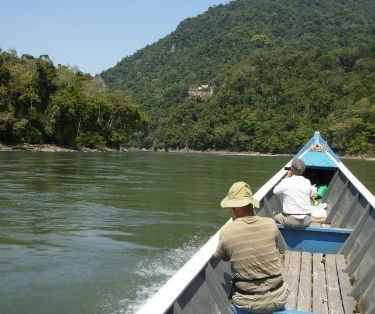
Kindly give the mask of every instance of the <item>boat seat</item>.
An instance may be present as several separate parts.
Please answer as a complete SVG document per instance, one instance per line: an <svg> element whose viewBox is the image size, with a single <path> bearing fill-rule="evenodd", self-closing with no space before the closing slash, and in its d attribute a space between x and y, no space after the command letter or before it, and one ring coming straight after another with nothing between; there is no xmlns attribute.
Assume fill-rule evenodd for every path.
<svg viewBox="0 0 375 314"><path fill-rule="evenodd" d="M286 310L282 313L301 313L305 312L328 313L354 313L356 309L356 302L354 298L348 295L351 289L350 279L345 271L346 267L346 262L343 254L328 254L305 252L291 251L287 250L284 255L284 263L283 274L290 293L286 305Z"/></svg>
<svg viewBox="0 0 375 314"><path fill-rule="evenodd" d="M338 253L342 246L351 234L352 229L344 228L336 228L324 226L309 226L305 228L288 228L281 224L276 224L281 233L286 245L286 249L296 251L305 251L315 253L330 253L334 254Z"/></svg>

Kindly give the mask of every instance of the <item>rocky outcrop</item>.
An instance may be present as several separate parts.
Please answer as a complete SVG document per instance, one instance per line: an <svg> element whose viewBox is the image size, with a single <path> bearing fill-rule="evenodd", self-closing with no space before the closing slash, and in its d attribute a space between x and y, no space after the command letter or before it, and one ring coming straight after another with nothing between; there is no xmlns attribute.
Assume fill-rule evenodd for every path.
<svg viewBox="0 0 375 314"><path fill-rule="evenodd" d="M73 152L76 150L61 147L50 144L24 144L9 146L0 144L0 151L33 151L54 152Z"/></svg>
<svg viewBox="0 0 375 314"><path fill-rule="evenodd" d="M200 86L192 88L190 88L188 92L189 98L196 98L200 99L205 100L209 99L213 94L215 90L215 86L211 85L200 85Z"/></svg>

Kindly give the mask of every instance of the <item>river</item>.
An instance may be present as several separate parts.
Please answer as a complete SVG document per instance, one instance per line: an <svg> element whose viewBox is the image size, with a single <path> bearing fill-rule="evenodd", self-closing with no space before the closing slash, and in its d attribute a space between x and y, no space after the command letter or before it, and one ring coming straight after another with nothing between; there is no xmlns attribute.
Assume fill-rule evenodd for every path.
<svg viewBox="0 0 375 314"><path fill-rule="evenodd" d="M124 153L54 153L32 152L0 152L0 313L23 314L64 313L114 313L133 313L228 219L228 212L218 206L233 182L243 180L249 182L254 192L288 161L290 157L264 157L183 153L132 152ZM349 160L343 162L373 194L375 190L375 161Z"/></svg>

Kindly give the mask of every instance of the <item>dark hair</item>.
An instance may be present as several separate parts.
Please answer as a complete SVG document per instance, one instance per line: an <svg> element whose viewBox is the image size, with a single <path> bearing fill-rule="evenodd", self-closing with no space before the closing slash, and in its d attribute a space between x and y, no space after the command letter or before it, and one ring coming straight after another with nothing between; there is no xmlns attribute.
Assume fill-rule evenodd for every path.
<svg viewBox="0 0 375 314"><path fill-rule="evenodd" d="M302 174L305 170L305 164L303 160L301 159L293 159L291 165L291 172L295 175L302 175Z"/></svg>

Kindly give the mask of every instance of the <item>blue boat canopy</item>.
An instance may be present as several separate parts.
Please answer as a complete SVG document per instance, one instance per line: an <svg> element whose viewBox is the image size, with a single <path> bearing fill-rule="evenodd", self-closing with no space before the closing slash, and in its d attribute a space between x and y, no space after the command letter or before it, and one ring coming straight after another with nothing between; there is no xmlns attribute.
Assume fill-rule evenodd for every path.
<svg viewBox="0 0 375 314"><path fill-rule="evenodd" d="M305 163L306 167L313 168L338 168L338 164L340 163L339 157L335 154L324 139L323 139L318 131L316 131L313 136L300 151L296 154L295 158L303 159Z"/></svg>

